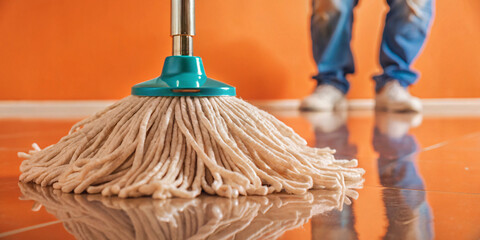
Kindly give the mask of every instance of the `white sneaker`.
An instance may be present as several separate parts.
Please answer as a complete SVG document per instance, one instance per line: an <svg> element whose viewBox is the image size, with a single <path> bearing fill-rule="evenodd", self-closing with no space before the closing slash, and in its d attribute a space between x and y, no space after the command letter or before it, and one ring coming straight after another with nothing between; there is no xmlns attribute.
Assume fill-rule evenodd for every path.
<svg viewBox="0 0 480 240"><path fill-rule="evenodd" d="M318 86L317 87L312 94L303 99L300 106L300 110L321 111L330 111L337 110L346 109L347 107L345 96L340 90L333 86L327 84L323 84Z"/></svg>
<svg viewBox="0 0 480 240"><path fill-rule="evenodd" d="M375 108L378 110L384 110L398 112L420 112L422 109L422 105L419 99L410 95L410 93L403 87L402 87L398 81L390 81L376 94L375 101Z"/></svg>

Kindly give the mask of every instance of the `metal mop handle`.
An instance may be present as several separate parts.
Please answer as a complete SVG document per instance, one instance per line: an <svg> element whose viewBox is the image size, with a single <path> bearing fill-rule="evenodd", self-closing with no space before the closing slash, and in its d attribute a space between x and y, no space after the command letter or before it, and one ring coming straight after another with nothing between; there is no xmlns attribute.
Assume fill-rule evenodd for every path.
<svg viewBox="0 0 480 240"><path fill-rule="evenodd" d="M193 96L197 97L218 96L236 96L236 91L234 87L207 77L201 58L193 55L193 36L195 35L194 4L194 0L171 0L171 34L173 42L172 56L167 57L164 62L162 73L159 77L153 79L136 85L132 87L132 95L141 96Z"/></svg>
<svg viewBox="0 0 480 240"><path fill-rule="evenodd" d="M193 37L195 34L195 15L194 0L171 0L171 35L173 38L173 43L172 56L193 56Z"/></svg>

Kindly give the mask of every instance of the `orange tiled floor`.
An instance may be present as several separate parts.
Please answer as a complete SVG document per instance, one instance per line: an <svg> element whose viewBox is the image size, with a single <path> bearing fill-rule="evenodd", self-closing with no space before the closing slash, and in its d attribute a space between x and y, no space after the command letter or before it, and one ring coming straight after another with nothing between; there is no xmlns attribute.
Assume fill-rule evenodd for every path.
<svg viewBox="0 0 480 240"><path fill-rule="evenodd" d="M19 185L17 181L20 161L15 152L28 150L31 143L36 141L42 147L53 143L61 137L77 119L67 120L21 119L0 119L0 237L7 239L85 239L109 236L115 238L159 238L176 234L181 239L186 234L196 233L200 240L211 234L216 239L234 234L239 240L249 236L264 238L278 236L282 239L432 239L480 239L480 116L441 116L410 114L375 114L371 112L345 114L295 114L288 116L278 112L279 118L295 129L313 146L321 147L328 146L337 149L337 158L357 158L366 172L364 188L358 191L360 197L351 204L343 204L336 192L313 192L307 196L275 196L266 198L250 197L233 200L206 196L192 200L173 199L161 202L148 199L134 200L107 199L82 195L61 194L30 185ZM187 218L205 222L203 228ZM216 225L215 231L206 231Z"/></svg>

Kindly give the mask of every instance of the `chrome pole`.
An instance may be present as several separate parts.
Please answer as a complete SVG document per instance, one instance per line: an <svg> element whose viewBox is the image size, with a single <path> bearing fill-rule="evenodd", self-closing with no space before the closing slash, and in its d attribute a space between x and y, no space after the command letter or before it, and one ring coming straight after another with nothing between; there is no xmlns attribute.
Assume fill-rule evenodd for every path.
<svg viewBox="0 0 480 240"><path fill-rule="evenodd" d="M195 34L195 15L194 0L171 0L171 35L173 39L173 43L172 56L193 56L193 37Z"/></svg>

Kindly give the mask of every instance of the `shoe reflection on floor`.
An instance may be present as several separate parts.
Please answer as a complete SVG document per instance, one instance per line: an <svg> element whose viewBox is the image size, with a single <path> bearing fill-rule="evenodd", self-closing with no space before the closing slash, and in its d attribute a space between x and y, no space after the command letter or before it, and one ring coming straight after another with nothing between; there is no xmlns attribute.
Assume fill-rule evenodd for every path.
<svg viewBox="0 0 480 240"><path fill-rule="evenodd" d="M419 147L414 136L408 133L411 128L420 125L422 121L421 113L398 113L376 112L373 141L373 147L379 155L378 162L378 169L381 183L384 188L383 199L388 221L388 227L384 239L432 239L433 235L431 210L426 200L424 191L410 191L413 190L424 190L424 183L418 171L415 161ZM349 141L350 132L347 123L347 112L323 112L321 113L311 113L304 115L315 129L316 147L329 147L337 150L335 156L338 159L348 159L357 158L357 146ZM336 210L312 218L312 239L359 239L355 228L354 203L344 206L343 211Z"/></svg>
<svg viewBox="0 0 480 240"><path fill-rule="evenodd" d="M411 128L420 125L423 117L417 113L392 113L380 112L375 114L375 124L373 140L373 146L375 150L379 155L378 162L378 169L380 178L380 182L385 188L383 191L383 200L385 205L388 222L388 227L384 239L433 239L433 231L431 210L426 200L425 191L410 191L413 190L424 190L424 182L417 168L416 160L417 154L420 149L414 136L408 133Z"/></svg>
<svg viewBox="0 0 480 240"><path fill-rule="evenodd" d="M349 130L346 124L347 116L347 111L338 111L336 112L329 112L307 113L304 115L309 121L315 129L316 147L329 147L336 150L335 159L352 159L357 158L357 146L349 142ZM312 239L358 239L357 233L354 227L355 221L353 210L354 202L350 205L344 205L343 211L335 210L319 215L313 217L311 221L312 227Z"/></svg>

